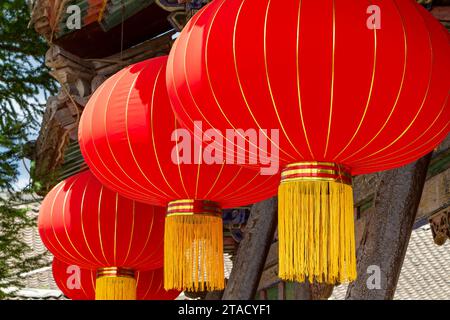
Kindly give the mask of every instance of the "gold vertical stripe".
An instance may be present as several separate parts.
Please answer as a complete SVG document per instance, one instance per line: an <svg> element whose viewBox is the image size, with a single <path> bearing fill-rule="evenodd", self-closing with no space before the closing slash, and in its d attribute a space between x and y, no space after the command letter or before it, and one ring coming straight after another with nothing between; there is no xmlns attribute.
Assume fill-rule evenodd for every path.
<svg viewBox="0 0 450 320"><path fill-rule="evenodd" d="M148 231L146 240L139 254L130 262L130 266L133 266L138 260L142 255L147 247L153 228L155 217L154 207L152 207L152 211L153 211L151 223L149 225L149 231ZM154 251L153 250L151 255L148 256L152 256L154 255Z"/></svg>
<svg viewBox="0 0 450 320"><path fill-rule="evenodd" d="M331 131L331 127L333 112L334 96L334 92L335 70L335 59L336 37L336 19L335 4L335 0L333 0L333 9L332 32L332 36L333 40L332 45L332 59L331 82L330 106L328 126L328 130L325 149L324 156L325 158L327 155Z"/></svg>
<svg viewBox="0 0 450 320"><path fill-rule="evenodd" d="M135 220L135 206L136 202L134 201L132 201L133 208L132 211L132 221L131 228L130 239L126 255L124 261L124 263L127 263L129 255L131 249L134 236Z"/></svg>
<svg viewBox="0 0 450 320"><path fill-rule="evenodd" d="M449 95L447 94L446 98L443 105L438 114L426 130L423 131L421 135L420 135L415 139L406 145L400 148L395 150L395 151L377 158L370 161L372 162L377 160L375 159L381 159L388 158L386 157L392 158L392 155L398 154L398 153L412 145L419 140L432 128L443 113L447 104ZM409 151L405 153L407 154L412 153ZM396 158L401 157L397 156L393 158ZM401 156L405 155L403 152Z"/></svg>
<svg viewBox="0 0 450 320"><path fill-rule="evenodd" d="M119 197L118 193L116 193L115 202L115 209L114 228L114 265L117 265L117 233L118 215L118 205Z"/></svg>
<svg viewBox="0 0 450 320"><path fill-rule="evenodd" d="M264 56L264 63L267 83L272 104L277 117L278 121L283 132L289 143L298 155L303 159L304 157L298 150L292 142L284 127L279 114L277 105L274 96L270 79L268 67L267 52L267 27L268 17L270 6L272 0L268 0L265 14L263 44L264 42L264 48L263 52Z"/></svg>
<svg viewBox="0 0 450 320"><path fill-rule="evenodd" d="M80 212L81 226L83 237L85 243L92 257L100 264L102 264L99 259L95 256L90 246L86 236L84 225L84 218L83 220L84 212L84 203L87 189L89 184L92 179L92 177L89 177L89 179L86 183L86 185L82 195Z"/></svg>
<svg viewBox="0 0 450 320"><path fill-rule="evenodd" d="M219 102L216 96L211 84L209 72L207 64L207 51L209 40L209 35L218 13L222 7L225 1L222 1L220 5L214 13L210 23L209 24L205 47L205 62L209 85L213 96L219 109L226 120L232 127L234 130L235 128L231 122L223 111ZM207 123L209 127L214 128L214 126L203 113L197 103L190 87L187 74L187 54L184 54L184 72L186 81L186 85L189 93L194 104L202 117ZM195 18L191 20L194 25L206 10L202 10L197 16L195 20ZM192 33L188 33L186 41L186 45L183 52L187 52L188 43L190 40ZM180 104L185 114L189 119L193 124L194 122L184 107L182 103ZM174 79L173 82L173 89L177 96L179 101L182 101L179 97ZM257 156L250 151L252 150L247 150L239 145L236 145L236 149L237 148L254 155ZM260 148L252 142L253 141L248 140L249 144L257 148ZM233 144L233 141L229 140L226 135L222 137L227 141ZM176 78L174 77L173 69L172 68L172 79ZM239 133L241 132L237 132L241 137L245 139L246 138ZM177 46L176 44L173 46Z"/></svg>
<svg viewBox="0 0 450 320"><path fill-rule="evenodd" d="M114 182L103 174L102 170L97 169L95 165L94 165L88 152L86 151L84 156L88 158L90 163L90 167L94 168L97 174L101 176L106 181L114 185L116 189L120 190L123 192L128 193L131 191L128 189L126 189L120 186L115 182L121 181L110 169L108 165L106 165L98 151L95 143L95 139L92 138L93 134L93 117L91 114L90 121L90 136L92 143L93 148L97 156L96 157L101 163L104 168L116 179ZM93 105L96 106L99 95L103 92L105 85L103 85L96 91L97 95L93 101ZM138 194L142 194L141 192L134 190L136 189L130 188ZM92 114L94 110L90 113Z"/></svg>
<svg viewBox="0 0 450 320"><path fill-rule="evenodd" d="M64 185L65 187L65 182L64 184L62 184L60 189L57 192L53 200L53 201L50 214L51 227L55 238L59 245L59 248L63 249L64 252L68 255L75 261L77 260L75 256L74 256L68 251L66 249L62 244L59 239L55 230L55 228L53 222L53 216L54 206L57 198L59 194L63 189ZM58 249L57 252L60 252Z"/></svg>
<svg viewBox="0 0 450 320"><path fill-rule="evenodd" d="M429 93L431 85L433 70L434 57L434 53L433 46L431 38L431 33L425 20L424 22L425 28L427 29L429 42L431 60L430 63L430 69L428 82L426 91L424 97L418 110L413 119L402 133L388 145L377 151L371 154L360 159L361 160L371 158L375 155L380 153L389 148L401 139L409 130L414 124L422 110L427 100ZM415 9L421 17L423 21L424 20L419 11L418 11L416 6L414 6Z"/></svg>
<svg viewBox="0 0 450 320"><path fill-rule="evenodd" d="M337 161L336 160L340 155L344 153L354 140L359 132L366 118L367 112L371 103L372 99L373 92L376 73L377 59L377 50L378 46L377 35L376 27L374 25L374 44L373 63L371 81L369 92L364 111L361 119L356 130L350 140L346 145L333 159L333 161Z"/></svg>
<svg viewBox="0 0 450 320"><path fill-rule="evenodd" d="M187 53L182 57L184 58L183 65L184 77L186 80L186 86L192 101L203 119L205 119L209 126L213 127L209 121L205 116L200 108L197 103L189 85L189 80L186 67L187 65ZM195 184L195 191L194 198L197 198L198 194L198 184L200 177L200 169L202 161L202 150L203 146L200 146L199 154L198 156L199 162L197 166L197 176ZM197 22L206 10L204 10L195 16L195 21L191 22L195 25ZM193 32L189 32L187 38L185 42L186 46L184 50L186 52L192 33ZM177 198L181 198L180 197L177 193ZM196 139L195 134L193 139ZM203 131L202 134L203 136Z"/></svg>
<svg viewBox="0 0 450 320"><path fill-rule="evenodd" d="M98 232L100 245L102 253L103 256L107 265L110 265L106 257L103 245L103 241L101 231L101 210L102 198L104 186L102 184L100 191L98 203L98 213L97 211L98 219Z"/></svg>
<svg viewBox="0 0 450 320"><path fill-rule="evenodd" d="M90 276L92 289L93 289L95 295L96 285L96 271L94 271L90 270Z"/></svg>
<svg viewBox="0 0 450 320"><path fill-rule="evenodd" d="M395 0L393 0L394 5L398 14L401 19L404 41L404 60L402 78L399 89L397 94L396 99L390 113L382 126L377 133L373 136L371 140L361 148L356 151L352 154L341 160L341 162L344 162L358 154L363 150L367 148L384 130L391 119L393 114L397 107L401 94L403 91L404 83L405 79L407 62L408 52L407 37L404 19L403 15L400 12L397 4Z"/></svg>
<svg viewBox="0 0 450 320"><path fill-rule="evenodd" d="M447 123L439 132L430 139L427 139L427 141L419 146L411 150L408 150L408 152L404 152L400 155L393 157L390 155L398 153L400 150L405 149L411 145L412 143L403 147L395 152L392 152L392 153L382 157L380 157L376 159L369 162L367 166L365 164L364 168L366 168L379 167L381 163L382 165L397 164L402 163L402 161L392 162L383 162L383 160L378 160L388 157L391 159L397 159L401 157L405 158L404 157L405 155L410 154L420 149L429 144L429 141L433 141L435 139L446 130L449 124ZM434 124L439 117L439 116L433 121ZM433 126L430 126L427 130L431 128ZM373 164L372 166L372 163L379 163L377 164ZM448 99L448 94L447 97L446 102Z"/></svg>
<svg viewBox="0 0 450 320"><path fill-rule="evenodd" d="M63 226L67 239L69 242L74 251L78 254L79 257L86 261L86 262L91 263L91 261L89 260L81 254L77 248L73 243L70 236L69 232L68 232L65 220L66 207L67 199L71 191L76 183L79 179L79 177L76 177L72 183L66 191L64 197L62 212L62 218Z"/></svg>
<svg viewBox="0 0 450 320"><path fill-rule="evenodd" d="M439 132L430 139L428 139L426 143L423 144L418 147L414 148L413 150L409 150L406 154L409 154L414 152L417 150L419 150L425 146L429 144L429 141L432 141L438 137L446 130L449 125L449 123L447 123ZM404 159L403 161L391 162L382 162L378 164L366 166L363 167L366 168L376 168L380 166L381 165L390 165L388 166L394 165L398 165L404 163ZM400 156L396 157L394 158L399 158ZM405 154L402 154L403 157Z"/></svg>
<svg viewBox="0 0 450 320"><path fill-rule="evenodd" d="M150 282L147 287L147 289L145 293L142 298L142 300L148 299L147 298L149 291L150 293L150 289L151 289L153 284L155 271L154 271L152 272L151 273L151 278ZM159 291L155 291L155 293L157 292Z"/></svg>
<svg viewBox="0 0 450 320"><path fill-rule="evenodd" d="M153 123L154 117L154 112L155 102L154 102L156 90L157 83L163 69L163 65L161 65L161 66L156 76L156 77L152 90L152 95L150 107L150 123L152 138L153 151L155 155L155 159L158 166L158 168L166 184L170 189L176 197L180 197L178 193L174 190L165 176L164 171L163 171L160 163L156 146L154 127Z"/></svg>
<svg viewBox="0 0 450 320"><path fill-rule="evenodd" d="M208 199L208 197L212 191L215 187L220 178L225 166L225 161L224 161L221 166L220 170L214 182L209 190L203 197L203 198Z"/></svg>
<svg viewBox="0 0 450 320"><path fill-rule="evenodd" d="M275 176L271 176L268 180L265 180L261 181L259 185L255 186L253 190L257 190L257 195L261 196L269 192L269 191L273 191L273 186L275 182L273 181L276 177ZM246 200L249 195L254 196L255 192L247 191L237 195L235 195L226 199L229 201L246 201Z"/></svg>
<svg viewBox="0 0 450 320"><path fill-rule="evenodd" d="M56 239L60 246L56 246L50 238L48 234L47 233L47 227L45 224L43 230L44 235L47 240L46 247L50 246L53 250L52 252L55 252L62 256L65 256L64 251L65 250L61 251L61 246L58 240L59 239ZM52 230L53 235L55 238L55 233L53 225L53 209L54 205L59 193L62 189L66 183L63 181L56 186L55 186L53 190L55 190L59 188L55 195L54 195L52 203L50 210L50 226ZM72 258L74 257L72 256L68 253Z"/></svg>
<svg viewBox="0 0 450 320"><path fill-rule="evenodd" d="M222 196L225 199L227 199L227 197L233 194L235 194L249 185L258 177L260 176L260 172L258 171L257 170L255 176L246 183L242 185L238 188L234 190L230 193L226 194Z"/></svg>
<svg viewBox="0 0 450 320"><path fill-rule="evenodd" d="M234 176L220 191L216 192L217 195L221 195L223 192L225 190L230 186L239 175L243 168L244 167L239 167L239 170L238 171Z"/></svg>
<svg viewBox="0 0 450 320"><path fill-rule="evenodd" d="M136 283L136 290L137 290L141 276L140 277L141 273L142 272L138 271L135 273Z"/></svg>
<svg viewBox="0 0 450 320"><path fill-rule="evenodd" d="M161 252L160 248L163 247L164 241L164 237L161 237L161 238L158 244L153 247L154 249L151 254L147 255L142 261L142 262L146 262L149 260L154 258L154 257L157 252ZM152 232L154 224L153 221L155 220L152 220L152 227L149 232L149 238L147 239L150 239L151 232ZM152 207L153 215L155 215L155 209L153 208Z"/></svg>
<svg viewBox="0 0 450 320"><path fill-rule="evenodd" d="M198 195L198 188L200 176L200 172L202 161L202 147L200 147L199 154L198 156L199 162L197 166L197 173L196 178L195 193L194 198L197 199Z"/></svg>
<svg viewBox="0 0 450 320"><path fill-rule="evenodd" d="M184 183L183 176L181 170L181 165L179 155L178 143L176 143L175 148L176 146L177 162L177 166L181 184L185 193L186 198L189 198L189 195ZM174 129L176 137L176 141L178 142L177 123L176 117L174 115Z"/></svg>
<svg viewBox="0 0 450 320"><path fill-rule="evenodd" d="M155 292L159 293L157 292L165 291L163 287L164 283L164 279L161 280L163 281L159 281L159 283L158 287L155 291ZM152 278L152 286L153 284L153 276Z"/></svg>
<svg viewBox="0 0 450 320"><path fill-rule="evenodd" d="M278 145L280 144L275 144L268 136L266 132L262 129L259 123L253 113L245 94L244 90L242 86L242 82L240 77L237 63L236 44L236 36L237 32L236 32L239 19L243 6L246 1L247 0L243 0L241 4L237 13L234 26L233 37L233 53L234 67L239 88L240 88L240 92L244 102L253 120L258 127L264 134L268 140L272 143L282 152L286 154L290 159L295 159Z"/></svg>
<svg viewBox="0 0 450 320"><path fill-rule="evenodd" d="M163 237L158 243L158 244L153 247L154 249L151 254L150 254L145 258L142 261L142 263L147 263L148 260L154 259L155 253L160 252L162 252L164 249L164 242ZM164 260L160 259L161 262ZM156 261L158 261L157 259Z"/></svg>
<svg viewBox="0 0 450 320"><path fill-rule="evenodd" d="M127 97L125 108L125 131L127 139L128 146L132 157L135 164L138 169L147 182L160 193L167 197L169 195L163 191L153 184L141 167L134 153L134 151L131 144L131 139L130 139L128 122L129 104L132 90L134 89L137 81L139 77L140 73L138 73L131 86L130 87ZM157 194L157 193L152 192L152 194L161 199L162 197L163 196ZM145 69L149 66L146 66L141 72L141 73L145 71Z"/></svg>
<svg viewBox="0 0 450 320"><path fill-rule="evenodd" d="M147 196L147 193L150 193L156 195L153 191L149 190L141 184L134 180L128 173L120 164L115 155L110 143L108 134L105 134L105 140L111 155L116 165L129 180L132 181L135 187L139 187L146 192L139 191L142 195ZM106 131L107 125L107 116L111 97L113 92L117 85L127 73L125 70L120 76L117 76L117 79L109 93L108 98L105 104L104 119L103 118L104 123L104 127ZM126 185L132 188L131 189L136 191L136 188L132 187L128 184ZM131 90L135 87L133 86L129 88ZM139 77L140 72L137 76Z"/></svg>
<svg viewBox="0 0 450 320"><path fill-rule="evenodd" d="M84 272L89 272L90 275L92 273L91 270L86 269L82 269L78 266L80 269L80 286L82 291L84 295L84 296L88 298L89 297L85 289L84 290L83 281L81 281L81 273Z"/></svg>
<svg viewBox="0 0 450 320"><path fill-rule="evenodd" d="M63 278L65 279L59 279L60 280L58 283L58 279L55 279L54 279L57 284L59 283L59 284L63 287L64 291L69 292L70 292L70 291L66 284L67 282L67 278Z"/></svg>
<svg viewBox="0 0 450 320"><path fill-rule="evenodd" d="M303 114L301 94L300 75L299 51L300 39L300 28L301 18L302 0L299 0L298 18L297 22L296 45L296 64L297 84L297 88L299 108L300 117L302 125L302 127L305 138L310 154L313 159L315 158L311 147L306 129L306 127Z"/></svg>

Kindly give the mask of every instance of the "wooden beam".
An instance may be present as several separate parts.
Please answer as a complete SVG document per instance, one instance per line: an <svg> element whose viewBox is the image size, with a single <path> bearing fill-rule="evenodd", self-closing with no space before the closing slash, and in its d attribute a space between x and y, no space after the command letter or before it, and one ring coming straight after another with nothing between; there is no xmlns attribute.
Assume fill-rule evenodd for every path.
<svg viewBox="0 0 450 320"><path fill-rule="evenodd" d="M286 283L284 281L280 281L278 284L278 300L286 300Z"/></svg>
<svg viewBox="0 0 450 320"><path fill-rule="evenodd" d="M310 283L307 281L303 283L294 283L294 300L324 300L328 299L331 295L333 291L334 287L333 285L314 283Z"/></svg>
<svg viewBox="0 0 450 320"><path fill-rule="evenodd" d="M205 300L221 300L223 296L224 291L210 291L212 292L208 292L205 297Z"/></svg>
<svg viewBox="0 0 450 320"><path fill-rule="evenodd" d="M426 177L428 167L431 158L430 154L407 166L393 170L384 172L380 176L380 183L375 195L374 206L367 218L360 246L357 251L357 259L358 277L356 281L349 285L346 298L350 300L374 300L393 299L401 269L420 201ZM377 276L380 278L377 283Z"/></svg>
<svg viewBox="0 0 450 320"><path fill-rule="evenodd" d="M267 290L263 290L261 291L260 292L260 296L259 294L260 300L268 300Z"/></svg>
<svg viewBox="0 0 450 320"><path fill-rule="evenodd" d="M277 198L272 198L256 204L252 206L249 219L245 230L244 237L239 246L232 271L222 299L225 300L245 300L254 299L255 297L269 249L273 240L277 222L277 207L278 205Z"/></svg>

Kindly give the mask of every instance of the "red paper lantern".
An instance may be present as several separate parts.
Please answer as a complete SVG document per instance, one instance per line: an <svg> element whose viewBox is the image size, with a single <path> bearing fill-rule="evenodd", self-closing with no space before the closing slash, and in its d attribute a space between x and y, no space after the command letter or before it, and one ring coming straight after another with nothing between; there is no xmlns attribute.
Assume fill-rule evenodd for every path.
<svg viewBox="0 0 450 320"><path fill-rule="evenodd" d="M65 263L54 257L52 265L52 271L55 282L64 295L73 300L95 300L96 271L82 268L78 266ZM173 300L180 295L180 291L175 290L165 291L163 287L163 269L157 269L149 271L136 271L136 300Z"/></svg>
<svg viewBox="0 0 450 320"><path fill-rule="evenodd" d="M167 95L165 80L165 72L167 57L160 57L129 66L111 77L96 91L88 103L81 117L79 129L79 140L82 153L91 170L104 185L128 197L154 205L168 206L168 216L166 220L165 245L165 288L187 289L191 290L220 289L224 287L223 258L223 249L221 209L250 204L270 197L275 194L279 178L275 176L269 177L261 176L258 171L227 165L222 161L216 164L207 164L203 158L198 156L202 143L194 145L194 136L182 152L187 152L189 145L193 148L191 156L181 164L178 157L186 155L177 151L174 139L178 142L178 126Z"/></svg>
<svg viewBox="0 0 450 320"><path fill-rule="evenodd" d="M204 121L203 129L248 128L278 129L280 133L280 160L283 170L279 194L280 276L285 279L303 281L307 275L311 281L341 282L356 277L352 215L351 175L390 169L409 163L432 151L447 136L449 120L450 56L449 36L445 28L413 0L398 1L384 0L370 2L361 0L335 1L216 0L195 15L181 33L170 53L167 71L168 92L178 117L185 127L192 128L194 121ZM320 233L329 237L320 239L315 231L305 238L305 224L314 229L321 219L333 219L332 227ZM339 246L333 248L327 239L340 242ZM331 192L330 182L341 185ZM326 246L319 248L318 242L328 242ZM334 200L324 199L335 193ZM336 213L329 212L336 207L340 208Z"/></svg>
<svg viewBox="0 0 450 320"><path fill-rule="evenodd" d="M134 271L161 268L163 261L164 207L155 207L130 200L104 187L88 170L63 181L53 188L45 198L41 205L38 221L39 232L42 240L51 253L64 262L97 271L97 298L103 299L112 292L109 287L115 281L123 284L116 286L119 296L127 294L124 298L135 298L134 282ZM118 288L124 288L122 293Z"/></svg>

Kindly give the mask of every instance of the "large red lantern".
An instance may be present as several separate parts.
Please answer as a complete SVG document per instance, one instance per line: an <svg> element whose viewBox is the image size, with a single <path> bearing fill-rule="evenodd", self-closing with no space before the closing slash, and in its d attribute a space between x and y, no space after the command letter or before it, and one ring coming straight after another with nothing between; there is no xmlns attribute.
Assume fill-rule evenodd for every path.
<svg viewBox="0 0 450 320"><path fill-rule="evenodd" d="M185 130L179 128L169 102L165 81L166 57L160 57L129 66L111 77L96 91L88 103L81 117L79 129L79 140L82 153L91 170L102 183L125 196L154 205L162 205L168 207L165 232L165 288L170 289L206 290L224 289L223 257L223 237L221 209L249 204L274 196L279 180L278 176L263 177L256 171L237 166L229 166L213 152L214 161L210 163L201 155L208 150Z"/></svg>
<svg viewBox="0 0 450 320"><path fill-rule="evenodd" d="M73 300L95 300L96 275L96 271L94 270L80 268L79 266L65 263L54 257L52 265L52 271L55 282L64 295ZM136 300L173 300L180 295L180 291L175 290L165 291L163 287L163 268L147 271L136 271Z"/></svg>
<svg viewBox="0 0 450 320"><path fill-rule="evenodd" d="M433 150L448 133L449 116L450 52L448 32L414 0L347 1L325 0L306 1L244 0L215 0L194 16L180 35L170 53L167 71L168 92L179 120L188 128L194 128L194 121L204 121L203 129L248 128L278 129L280 133L279 156L282 167L282 181L279 190L280 277L287 280L314 280L332 283L355 279L356 273L354 248L351 176L395 168L417 159Z"/></svg>
<svg viewBox="0 0 450 320"><path fill-rule="evenodd" d="M164 208L147 205L125 198L103 186L88 170L63 181L53 188L45 198L41 205L38 221L39 230L42 241L53 255L64 262L95 270L97 274L96 285L96 295L98 299L109 299L114 296L118 299L136 299L136 287L135 271L160 268L163 263Z"/></svg>

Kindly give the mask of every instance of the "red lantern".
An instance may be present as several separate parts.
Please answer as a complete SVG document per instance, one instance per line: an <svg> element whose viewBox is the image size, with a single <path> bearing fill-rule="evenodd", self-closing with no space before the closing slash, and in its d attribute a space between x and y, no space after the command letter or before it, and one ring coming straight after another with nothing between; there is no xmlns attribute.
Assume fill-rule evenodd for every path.
<svg viewBox="0 0 450 320"><path fill-rule="evenodd" d="M448 32L425 10L413 0L399 1L384 0L368 2L363 0L335 1L215 0L194 16L180 35L171 51L167 69L168 92L178 117L185 127L192 128L195 121L205 121L203 129L250 128L278 129L280 133L280 159L283 170L279 196L280 275L283 279L302 281L306 278L332 283L355 279L356 275L354 248L351 175L390 169L404 165L432 151L447 136L449 123L450 51Z"/></svg>
<svg viewBox="0 0 450 320"><path fill-rule="evenodd" d="M104 185L128 197L151 204L168 206L165 237L165 289L211 290L224 288L223 247L221 209L251 204L275 195L279 177L260 177L259 172L236 166L229 166L219 160L217 164L207 164L203 158L198 156L202 149L202 143L195 144L195 139L177 125L167 94L165 79L166 57L160 57L129 66L108 79L94 94L88 103L81 117L79 129L79 140L82 153L91 170ZM186 143L182 151L177 149L180 135ZM188 152L192 155L181 162Z"/></svg>
<svg viewBox="0 0 450 320"><path fill-rule="evenodd" d="M108 299L112 293L118 298L134 299L136 295L134 274L135 270L146 270L160 268L163 263L164 208L154 207L127 199L101 185L98 181L90 172L86 171L63 181L51 190L42 203L38 221L39 232L42 240L51 253L66 263L77 265L83 268L97 270L97 299Z"/></svg>
<svg viewBox="0 0 450 320"><path fill-rule="evenodd" d="M54 279L59 289L69 298L73 300L94 300L95 298L96 271L82 268L78 266L65 263L54 257L52 265L52 270ZM163 269L157 269L149 271L136 271L136 296L137 300L173 300L179 296L180 292L175 290L167 291L163 290Z"/></svg>

